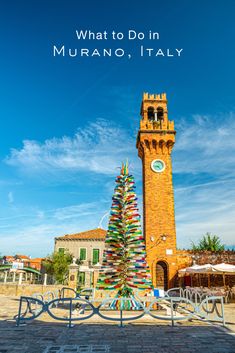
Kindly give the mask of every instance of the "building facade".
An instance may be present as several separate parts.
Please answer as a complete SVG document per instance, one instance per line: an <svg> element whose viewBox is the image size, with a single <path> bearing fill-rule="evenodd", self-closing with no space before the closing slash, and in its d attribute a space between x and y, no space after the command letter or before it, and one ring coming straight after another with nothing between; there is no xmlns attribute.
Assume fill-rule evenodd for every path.
<svg viewBox="0 0 235 353"><path fill-rule="evenodd" d="M100 263L102 263L103 253L105 246L105 241L106 231L102 229L98 228L96 229L74 234L68 234L55 238L55 251L63 252L67 251L72 254L74 258L81 260L81 264L79 268L79 277L78 284L82 286L88 287L92 286L94 279L94 273L99 267Z"/></svg>

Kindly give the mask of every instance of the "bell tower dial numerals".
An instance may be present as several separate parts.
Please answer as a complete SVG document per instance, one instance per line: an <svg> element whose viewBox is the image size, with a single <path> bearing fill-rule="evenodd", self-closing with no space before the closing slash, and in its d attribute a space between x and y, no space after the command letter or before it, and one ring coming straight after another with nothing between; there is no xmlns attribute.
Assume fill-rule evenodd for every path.
<svg viewBox="0 0 235 353"><path fill-rule="evenodd" d="M160 159L156 159L152 161L151 164L151 168L154 172L159 173L163 172L165 169L165 165L164 161L163 161Z"/></svg>

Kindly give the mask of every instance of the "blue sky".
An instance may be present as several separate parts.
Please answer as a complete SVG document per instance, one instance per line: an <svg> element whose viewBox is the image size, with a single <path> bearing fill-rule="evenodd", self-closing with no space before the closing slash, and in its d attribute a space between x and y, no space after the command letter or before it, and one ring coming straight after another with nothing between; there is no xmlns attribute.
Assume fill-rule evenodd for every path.
<svg viewBox="0 0 235 353"><path fill-rule="evenodd" d="M136 181L140 209L142 208L141 163L137 156L135 141L138 129L140 104L143 92L158 93L167 92L169 119L175 121L177 135L173 155L176 224L178 246L186 248L208 231L219 235L228 246L234 245L235 213L235 169L234 44L234 1L227 1L226 6L220 1L145 1L120 1L113 3L109 1L91 1L84 3L77 1L5 1L0 6L1 48L0 119L0 254L24 253L33 256L43 256L53 251L53 237L97 227L102 217L110 208L115 176L122 161L128 158ZM113 30L126 33L130 29L146 33L150 30L161 33L158 41L122 41L117 44L110 40L98 42L86 41L81 42L76 39L75 31L80 29L96 31ZM64 45L69 48L111 48L122 47L133 54L132 58L86 58L52 57L52 45ZM137 53L141 44L149 47L166 49L183 48L182 57L140 57ZM102 224L106 227L107 217Z"/></svg>

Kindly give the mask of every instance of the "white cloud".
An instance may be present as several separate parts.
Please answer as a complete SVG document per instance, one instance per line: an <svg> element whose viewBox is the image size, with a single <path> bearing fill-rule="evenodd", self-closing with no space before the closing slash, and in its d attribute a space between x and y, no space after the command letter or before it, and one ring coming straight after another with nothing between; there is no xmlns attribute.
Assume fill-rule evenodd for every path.
<svg viewBox="0 0 235 353"><path fill-rule="evenodd" d="M207 232L211 232L221 237L222 242L228 245L235 245L235 190L233 186L235 181L235 179L231 179L229 180L224 180L192 186L176 189L175 192L177 237L179 246L185 248L189 247L191 241L196 241L200 238Z"/></svg>
<svg viewBox="0 0 235 353"><path fill-rule="evenodd" d="M214 117L194 115L194 123L185 121L183 119L176 124L177 133L174 151L173 164L175 173L207 173L219 175L235 175L235 138L235 113L230 113L225 115L219 114Z"/></svg>
<svg viewBox="0 0 235 353"><path fill-rule="evenodd" d="M135 142L133 137L129 135L127 131L116 125L101 118L95 122L91 122L85 129L78 129L77 133L72 137L53 138L41 143L37 141L29 140L24 140L22 149L12 149L10 155L6 159L6 163L10 165L15 166L30 174L46 173L71 172L85 171L106 174L113 174L116 168L120 166L121 161L130 156L131 151L135 151Z"/></svg>
<svg viewBox="0 0 235 353"><path fill-rule="evenodd" d="M175 190L175 202L177 233L178 244L182 247L189 247L191 240L196 241L208 231L219 235L224 243L231 245L235 245L235 193L234 189L235 175L235 113L228 114L218 114L216 117L195 115L193 122L187 122L182 119L177 125L177 139L174 150L173 161L173 167L174 173L178 174L177 188ZM184 177L188 174L186 183Z"/></svg>
<svg viewBox="0 0 235 353"><path fill-rule="evenodd" d="M1 254L12 254L20 252L34 256L44 256L53 251L54 241L54 237L71 233L75 233L91 229L97 228L102 217L106 213L107 205L101 202L94 202L92 203L84 203L48 210L41 210L37 211L28 209L28 212L17 216L21 219L16 222L14 216L5 220L1 218L1 233L0 242Z"/></svg>
<svg viewBox="0 0 235 353"><path fill-rule="evenodd" d="M94 215L95 212L97 212L97 208L100 206L95 202L91 202L93 203L85 203L77 205L67 206L69 207L60 208L56 209L53 215L53 217L59 220L63 220L81 217L92 215Z"/></svg>
<svg viewBox="0 0 235 353"><path fill-rule="evenodd" d="M39 211L38 210L36 214L37 218L42 219L45 217L45 212L44 212L40 210Z"/></svg>
<svg viewBox="0 0 235 353"><path fill-rule="evenodd" d="M11 190L8 194L8 202L9 204L13 204L14 202L14 196L12 191Z"/></svg>
<svg viewBox="0 0 235 353"><path fill-rule="evenodd" d="M72 137L65 136L61 138L52 138L41 143L37 141L29 140L25 140L21 149L12 149L10 154L5 160L8 165L14 166L19 168L25 173L36 176L50 174L51 177L58 177L62 180L66 179L66 176L82 171L108 175L113 175L120 165L121 161L128 159L131 161L131 167L138 178L140 171L140 164L137 163L137 152L135 148L135 135L112 122L103 119L99 119L95 122L90 122L86 128L82 129L78 129L77 133ZM191 173L195 174L202 173L235 175L234 169L235 161L235 113L230 113L225 115L219 114L213 117L200 115L193 116L193 122L182 119L176 123L177 134L176 137L176 143L173 152L173 167L174 173Z"/></svg>

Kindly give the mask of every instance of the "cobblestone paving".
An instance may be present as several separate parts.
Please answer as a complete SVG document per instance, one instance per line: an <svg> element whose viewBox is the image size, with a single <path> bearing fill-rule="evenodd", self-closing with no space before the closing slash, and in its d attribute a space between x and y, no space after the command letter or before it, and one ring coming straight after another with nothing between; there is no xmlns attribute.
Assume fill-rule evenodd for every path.
<svg viewBox="0 0 235 353"><path fill-rule="evenodd" d="M190 323L184 322L175 327L169 326L166 322L145 324L140 321L136 324L130 324L123 328L118 327L116 324L87 323L83 323L69 329L64 323L57 322L47 317L40 318L32 322L26 326L16 327L11 317L17 313L18 302L16 298L4 298L0 297L0 353L74 353L87 352L134 353L165 353L169 352L174 353L235 353L235 334L228 330L217 327L204 324L198 325L197 321ZM230 319L232 328L233 322Z"/></svg>
<svg viewBox="0 0 235 353"><path fill-rule="evenodd" d="M215 327L201 326L183 326L177 327L150 325L129 325L124 328L120 328L114 325L106 325L84 324L78 325L70 329L59 323L50 324L42 323L38 321L24 327L16 328L13 323L8 322L0 325L0 353L59 353L98 352L125 353L164 353L168 352L177 353L224 353L235 353L235 337L232 335Z"/></svg>

